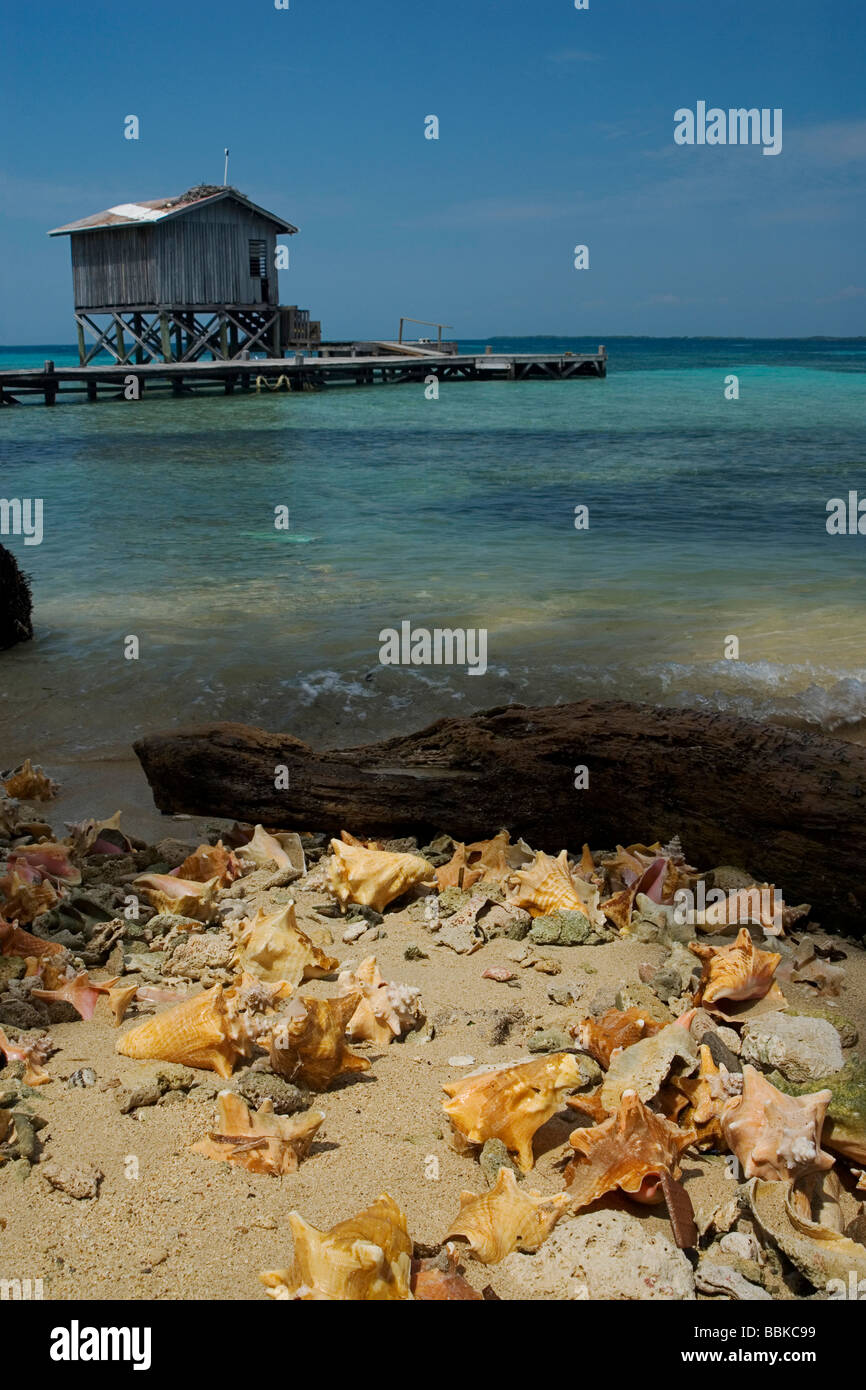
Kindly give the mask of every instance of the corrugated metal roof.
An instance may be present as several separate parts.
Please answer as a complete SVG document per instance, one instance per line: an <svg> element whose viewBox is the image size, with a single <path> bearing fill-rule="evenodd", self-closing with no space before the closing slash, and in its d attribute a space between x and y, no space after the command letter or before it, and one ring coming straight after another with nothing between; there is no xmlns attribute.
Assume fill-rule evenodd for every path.
<svg viewBox="0 0 866 1390"><path fill-rule="evenodd" d="M293 234L297 232L298 228L255 204L232 188L224 188L217 193L190 200L184 194L179 197L149 200L120 204L90 216L51 230L48 235L53 236L114 227L138 226L155 223L182 215L195 207L229 198L238 202L270 221L282 232Z"/></svg>

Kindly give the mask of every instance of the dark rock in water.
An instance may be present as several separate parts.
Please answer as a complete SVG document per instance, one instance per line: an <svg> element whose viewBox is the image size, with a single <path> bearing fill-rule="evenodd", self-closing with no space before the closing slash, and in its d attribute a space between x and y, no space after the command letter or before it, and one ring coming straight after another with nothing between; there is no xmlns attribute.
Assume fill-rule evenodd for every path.
<svg viewBox="0 0 866 1390"><path fill-rule="evenodd" d="M33 639L32 617L32 599L28 578L20 569L14 555L0 544L0 650L8 649L21 642Z"/></svg>

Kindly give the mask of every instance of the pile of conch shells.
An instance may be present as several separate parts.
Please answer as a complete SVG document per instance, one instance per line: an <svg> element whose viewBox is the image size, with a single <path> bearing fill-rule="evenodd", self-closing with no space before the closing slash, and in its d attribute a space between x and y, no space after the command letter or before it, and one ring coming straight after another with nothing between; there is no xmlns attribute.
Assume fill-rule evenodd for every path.
<svg viewBox="0 0 866 1390"><path fill-rule="evenodd" d="M0 799L0 955L24 961L16 997L45 1006L69 1005L83 1019L110 1017L118 1029L116 1052L127 1058L184 1064L229 1081L239 1067L251 1065L299 1088L299 1103L366 1079L426 1022L420 989L384 977L374 954L357 963L339 959L323 918L299 916L291 885L299 878L333 900L329 914L377 921L403 905L451 892L489 897L536 920L553 913L579 914L610 935L656 941L669 947L675 1014L633 1004L592 1013L568 1009L557 1051L486 1065L444 1083L442 1105L452 1144L470 1174L486 1148L488 1189L470 1179L434 1253L415 1259L407 1219L397 1202L385 1193L358 1213L324 1230L310 1223L297 1210L287 1218L293 1242L292 1264L260 1275L271 1298L293 1300L478 1300L481 1294L459 1271L473 1265L492 1268L515 1253L530 1261L557 1225L602 1201L667 1209L675 1236L683 1248L699 1241L688 1195L690 1171L700 1158L734 1164L748 1197L754 1228L820 1289L843 1262L866 1263L866 1251L850 1221L844 1231L832 1216L842 1169L847 1201L866 1189L866 1124L860 1075L793 1093L755 1066L739 1064L736 1030L760 1013L789 1007L776 973L790 956L785 927L809 916L740 889L675 925L674 908L681 890L694 888L699 873L686 862L680 843L620 846L606 853L535 851L503 830L490 838L428 853L366 840L345 831L327 847L324 840L261 826L239 827L175 857L175 868L141 842L125 836L117 815L68 827L62 839L13 800ZM108 883L146 903L156 951L180 940L218 940L228 964L220 981L186 989L169 977L145 982L93 977L91 965L66 944L98 865ZM290 1181L302 1163L316 1164L325 1112L277 1113L268 1098L253 1108L235 1090L222 1090L212 1128L190 1146L197 1157ZM24 1083L38 1087L51 1081L52 1037L0 1028L0 1061L22 1067ZM53 783L27 763L6 780L6 793L53 796ZM88 925L97 940L112 943L123 929L122 918ZM303 846L318 839L319 863L310 871ZM492 980L514 980L509 970L477 972ZM821 988L827 971L813 971L808 978Z"/></svg>

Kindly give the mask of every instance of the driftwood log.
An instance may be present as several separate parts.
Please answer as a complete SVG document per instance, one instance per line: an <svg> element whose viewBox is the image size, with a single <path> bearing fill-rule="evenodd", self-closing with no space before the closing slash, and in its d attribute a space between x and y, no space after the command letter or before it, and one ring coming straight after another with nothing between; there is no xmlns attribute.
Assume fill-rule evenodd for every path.
<svg viewBox="0 0 866 1390"><path fill-rule="evenodd" d="M822 736L702 711L665 709L622 702L586 702L547 708L508 706L463 719L445 719L411 735L356 748L317 752L293 737L228 722L149 736L134 745L160 810L227 817L276 827L393 835L445 831L461 841L487 837L504 826L539 850L578 850L585 840L595 849L681 837L688 861L704 869L731 863L782 889L789 903L810 902L824 926L863 935L866 894L866 749ZM588 769L588 787L576 790L576 768Z"/></svg>

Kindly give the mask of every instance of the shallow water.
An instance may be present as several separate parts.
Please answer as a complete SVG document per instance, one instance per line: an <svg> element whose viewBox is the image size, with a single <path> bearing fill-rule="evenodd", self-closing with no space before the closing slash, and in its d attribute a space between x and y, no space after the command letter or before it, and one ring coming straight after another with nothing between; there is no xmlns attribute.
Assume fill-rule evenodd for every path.
<svg viewBox="0 0 866 1390"><path fill-rule="evenodd" d="M37 640L0 656L4 765L36 748L40 756L107 756L146 730L214 718L236 718L286 730L317 744L353 744L512 700L547 703L592 695L708 705L861 736L866 719L863 590L866 536L830 536L825 526L827 500L865 486L866 342L624 341L608 343L611 370L606 381L452 384L429 402L421 385L277 395L24 407L0 411L0 477L3 496L44 498L45 535L39 547L3 537L33 578ZM388 668L379 665L379 632L408 618L415 626L487 629L489 670L481 677L450 667ZM514 343L525 350L588 346L577 342ZM740 378L740 400L724 400L724 377ZM140 659L124 660L124 637L139 638ZM28 360L65 360L59 349L38 348ZM274 529L277 506L290 508L290 530ZM573 526L577 505L589 506L589 530ZM725 640L739 638L739 661L725 660ZM23 359L6 351L0 365Z"/></svg>

